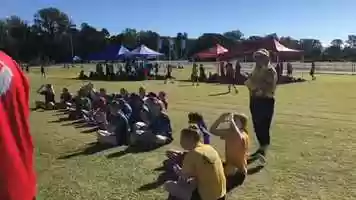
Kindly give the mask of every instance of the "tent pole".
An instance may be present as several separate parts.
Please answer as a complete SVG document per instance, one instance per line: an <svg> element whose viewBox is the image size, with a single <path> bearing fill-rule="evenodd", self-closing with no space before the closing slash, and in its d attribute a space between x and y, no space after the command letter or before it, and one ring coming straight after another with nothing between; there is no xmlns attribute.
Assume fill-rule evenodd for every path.
<svg viewBox="0 0 356 200"><path fill-rule="evenodd" d="M169 51L169 65L171 62L171 48Z"/></svg>
<svg viewBox="0 0 356 200"><path fill-rule="evenodd" d="M280 55L276 54L276 60L278 64L279 62L279 56Z"/></svg>
<svg viewBox="0 0 356 200"><path fill-rule="evenodd" d="M218 56L216 59L217 67L217 75L220 76L219 73L220 75L220 64Z"/></svg>

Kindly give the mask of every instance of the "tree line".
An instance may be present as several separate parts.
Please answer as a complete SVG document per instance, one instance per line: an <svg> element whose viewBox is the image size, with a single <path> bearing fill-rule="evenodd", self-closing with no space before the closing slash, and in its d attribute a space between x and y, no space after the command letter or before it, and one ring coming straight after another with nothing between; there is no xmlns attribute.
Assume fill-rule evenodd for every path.
<svg viewBox="0 0 356 200"><path fill-rule="evenodd" d="M17 60L25 62L42 61L44 60L52 62L70 62L74 55L85 59L91 53L98 52L110 45L123 45L130 49L136 48L139 44L144 44L152 49L157 50L166 55L170 55L172 59L186 59L195 53L212 46L218 43L229 49L239 42L246 40L257 40L265 38L274 38L280 41L285 46L290 48L303 50L305 59L309 60L328 61L345 61L356 60L356 35L349 35L345 41L339 38L334 39L328 47L323 47L320 40L312 38L306 38L298 40L288 36L279 37L276 33L269 34L264 36L253 36L245 37L243 33L239 30L234 30L226 32L222 34L210 33L206 33L198 38L189 38L187 32L180 32L174 37L161 36L156 32L148 30L138 30L130 28L125 29L119 34L113 35L105 28L99 30L87 23L83 23L79 26L73 23L67 14L56 8L51 7L38 10L34 15L33 22L29 23L17 16L11 16L0 21L0 48Z"/></svg>

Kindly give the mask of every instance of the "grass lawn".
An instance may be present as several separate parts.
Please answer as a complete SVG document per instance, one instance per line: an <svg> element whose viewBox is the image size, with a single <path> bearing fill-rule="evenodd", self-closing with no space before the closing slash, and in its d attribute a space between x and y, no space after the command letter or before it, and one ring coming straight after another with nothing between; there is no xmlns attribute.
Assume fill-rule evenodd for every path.
<svg viewBox="0 0 356 200"><path fill-rule="evenodd" d="M287 200L310 199L327 200L356 199L356 102L356 95L355 91L356 77L346 76L319 75L316 81L279 86L277 93L276 109L272 130L272 145L268 155L268 165L262 171L248 177L245 183L228 195L228 199L254 200L259 199ZM124 147L103 150L93 149L90 144L96 141L95 133L82 133L83 129L68 124L68 122L58 123L54 121L61 117L55 112L42 112L38 111L31 114L31 128L35 143L39 199L48 200L108 200L114 199L133 200L166 199L167 195L160 186L151 190L160 172L155 170L164 159L164 151L169 148L179 148L178 138L169 146L148 153L124 153ZM248 91L243 86L239 86L240 94L214 95L226 91L227 86L212 84L202 84L196 88L185 82L164 85L162 81L148 81L144 82L94 82L96 88L105 87L110 92L118 92L121 86L135 92L142 84L150 91L166 90L169 100L169 113L176 138L181 128L187 126L187 112L192 111L201 112L209 124L222 112L243 112L249 115L248 104ZM58 94L62 87L68 87L73 93L84 83L70 78L76 76L79 69L50 69L47 79L41 78L36 70L29 74L31 85L31 103L40 97L35 92L40 85L46 83L53 83ZM172 73L179 78L187 78L191 71L187 69ZM224 147L219 138L213 138L213 143L222 155ZM250 121L251 133L251 151L255 150L255 139Z"/></svg>

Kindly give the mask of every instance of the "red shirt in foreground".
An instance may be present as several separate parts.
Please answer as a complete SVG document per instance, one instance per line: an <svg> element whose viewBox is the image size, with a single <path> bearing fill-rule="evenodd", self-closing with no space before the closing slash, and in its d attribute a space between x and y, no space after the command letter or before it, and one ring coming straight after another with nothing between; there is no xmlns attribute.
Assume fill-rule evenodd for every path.
<svg viewBox="0 0 356 200"><path fill-rule="evenodd" d="M0 52L0 200L33 200L35 196L36 185L33 164L33 145L29 127L29 85L27 80L17 63L10 57L1 51Z"/></svg>

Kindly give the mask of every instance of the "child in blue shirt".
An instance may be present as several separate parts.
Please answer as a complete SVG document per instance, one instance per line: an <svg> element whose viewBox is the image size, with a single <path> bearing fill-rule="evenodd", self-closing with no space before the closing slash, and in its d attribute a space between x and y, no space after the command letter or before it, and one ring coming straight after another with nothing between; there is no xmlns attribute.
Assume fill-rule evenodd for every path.
<svg viewBox="0 0 356 200"><path fill-rule="evenodd" d="M210 144L210 134L207 128L206 123L205 123L202 115L196 112L192 112L188 114L188 120L190 124L196 124L200 130L201 134L202 132L203 143L206 144Z"/></svg>

